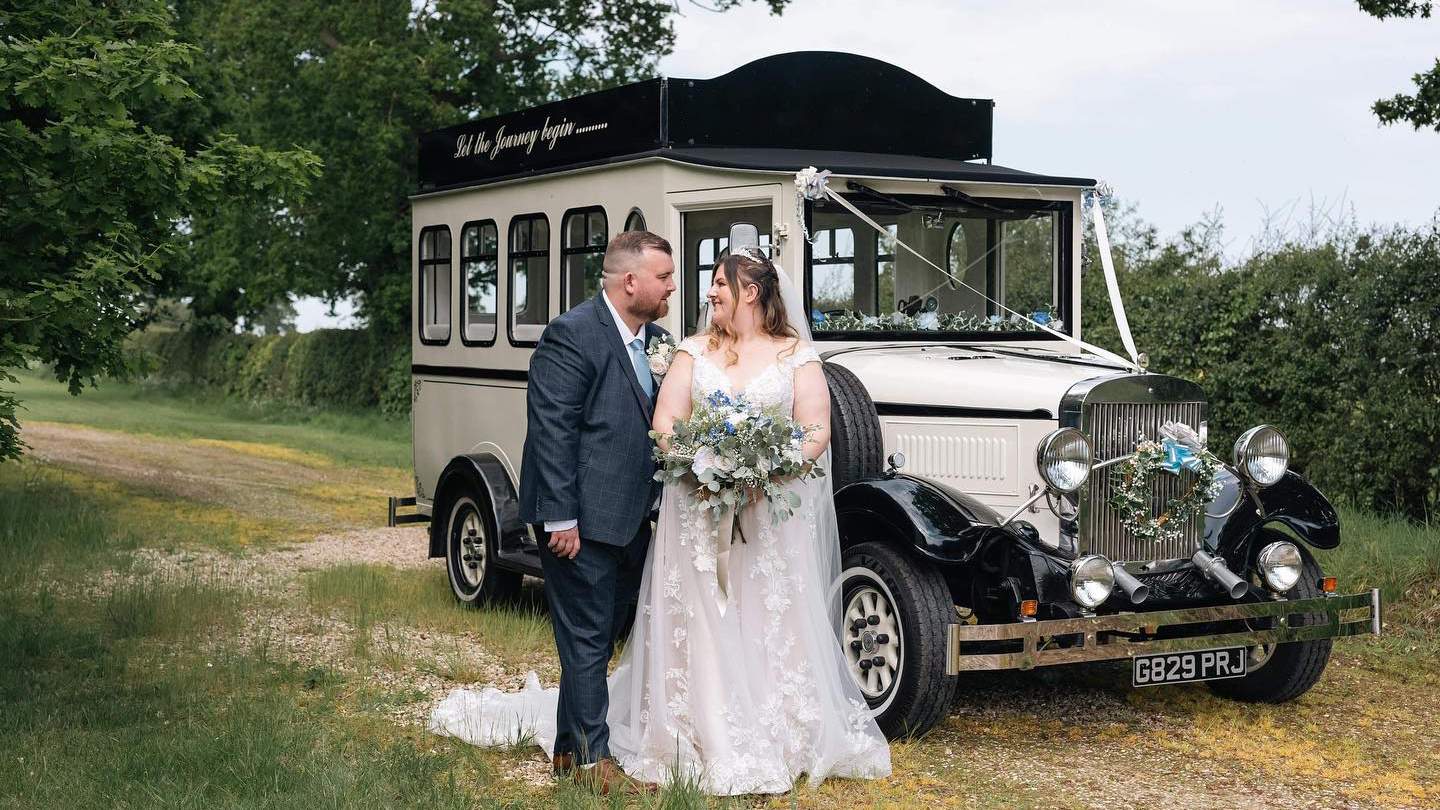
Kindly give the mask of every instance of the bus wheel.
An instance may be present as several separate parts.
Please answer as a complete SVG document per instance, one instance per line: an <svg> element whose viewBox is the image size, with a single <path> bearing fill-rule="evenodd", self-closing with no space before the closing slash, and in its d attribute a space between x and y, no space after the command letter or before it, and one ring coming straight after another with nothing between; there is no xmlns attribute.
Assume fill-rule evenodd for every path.
<svg viewBox="0 0 1440 810"><path fill-rule="evenodd" d="M841 642L852 674L887 739L921 736L946 715L958 678L946 674L947 633L954 616L954 601L940 572L884 542L866 542L848 549L843 556Z"/></svg>
<svg viewBox="0 0 1440 810"><path fill-rule="evenodd" d="M484 495L462 492L450 502L445 524L447 573L456 600L468 605L482 604L510 597L518 592L522 579L521 573L501 569L496 563L496 545L497 533L489 517L488 501Z"/></svg>

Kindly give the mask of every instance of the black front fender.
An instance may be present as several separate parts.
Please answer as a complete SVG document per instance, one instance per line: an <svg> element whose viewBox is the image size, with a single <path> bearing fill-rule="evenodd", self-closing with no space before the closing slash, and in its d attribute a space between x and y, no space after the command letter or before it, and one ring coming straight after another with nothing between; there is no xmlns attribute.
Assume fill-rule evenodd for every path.
<svg viewBox="0 0 1440 810"><path fill-rule="evenodd" d="M846 545L874 539L880 534L908 545L922 556L946 565L948 576L960 602L991 616L1016 617L1020 601L1037 600L1051 607L1069 600L1068 579L1069 558L1044 544L1032 525L1020 520L1001 527L1002 516L972 497L934 481L897 473L881 479L861 481L842 488L835 496L840 535Z"/></svg>
<svg viewBox="0 0 1440 810"><path fill-rule="evenodd" d="M1257 529L1269 523L1281 523L1310 545L1322 549L1336 548L1340 541L1339 518L1333 504L1316 488L1297 473L1289 471L1275 485L1259 490L1259 504L1240 480L1227 472L1221 473L1222 491L1207 509L1205 536L1206 546L1228 553L1244 544Z"/></svg>
<svg viewBox="0 0 1440 810"><path fill-rule="evenodd" d="M909 475L895 474L879 479L864 480L847 485L834 494L841 539L848 543L861 542L878 532L887 532L904 540L923 556L945 563L966 563L977 555L986 536L996 530L1002 518L992 510L971 497L938 483Z"/></svg>

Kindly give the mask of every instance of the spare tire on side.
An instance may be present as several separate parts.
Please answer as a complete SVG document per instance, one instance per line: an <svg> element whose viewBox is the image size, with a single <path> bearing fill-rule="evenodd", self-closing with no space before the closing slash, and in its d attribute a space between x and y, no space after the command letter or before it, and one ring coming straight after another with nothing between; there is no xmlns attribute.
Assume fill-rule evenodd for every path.
<svg viewBox="0 0 1440 810"><path fill-rule="evenodd" d="M831 407L831 468L832 484L835 491L852 482L880 477L883 471L883 442L881 429L874 403L860 380L846 368L827 362L822 365L828 384Z"/></svg>

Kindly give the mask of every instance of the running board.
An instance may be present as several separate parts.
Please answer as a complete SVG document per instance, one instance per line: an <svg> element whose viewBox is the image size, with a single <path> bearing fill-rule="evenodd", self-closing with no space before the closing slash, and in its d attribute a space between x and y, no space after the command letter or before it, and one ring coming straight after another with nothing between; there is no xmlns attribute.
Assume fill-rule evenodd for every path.
<svg viewBox="0 0 1440 810"><path fill-rule="evenodd" d="M400 497L388 496L388 513L387 526L392 527L401 525L430 522L431 517L417 512L412 514L398 514L398 510L402 507L416 507L416 498L412 496Z"/></svg>

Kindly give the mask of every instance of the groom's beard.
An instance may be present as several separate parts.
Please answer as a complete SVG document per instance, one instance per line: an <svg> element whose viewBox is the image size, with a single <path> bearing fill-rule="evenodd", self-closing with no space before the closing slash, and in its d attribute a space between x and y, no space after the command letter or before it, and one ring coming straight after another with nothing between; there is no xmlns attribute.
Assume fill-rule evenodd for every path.
<svg viewBox="0 0 1440 810"><path fill-rule="evenodd" d="M632 315L636 315L648 322L652 322L662 319L668 312L668 299L662 299L649 307L642 307L638 305L631 310Z"/></svg>

